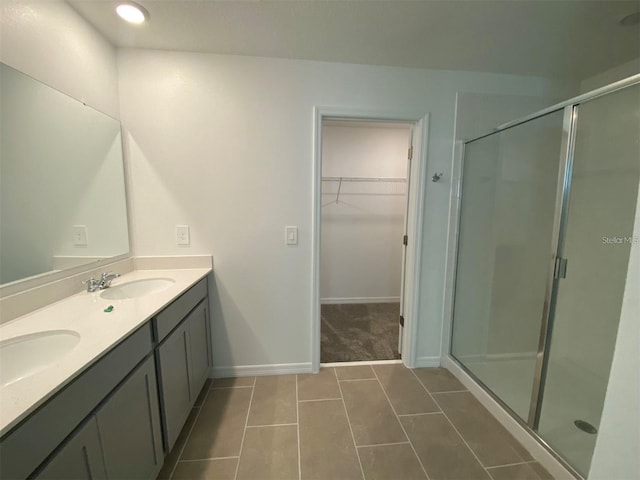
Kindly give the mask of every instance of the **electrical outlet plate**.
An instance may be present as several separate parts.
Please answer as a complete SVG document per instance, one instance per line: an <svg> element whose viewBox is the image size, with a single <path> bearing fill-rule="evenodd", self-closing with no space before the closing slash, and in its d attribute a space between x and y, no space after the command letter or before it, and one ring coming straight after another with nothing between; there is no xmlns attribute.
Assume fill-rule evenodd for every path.
<svg viewBox="0 0 640 480"><path fill-rule="evenodd" d="M177 245L181 245L185 246L190 244L190 234L188 225L176 225L176 239Z"/></svg>
<svg viewBox="0 0 640 480"><path fill-rule="evenodd" d="M297 245L298 243L298 228L295 226L286 226L285 229L285 244L288 245Z"/></svg>
<svg viewBox="0 0 640 480"><path fill-rule="evenodd" d="M88 238L87 227L84 225L72 225L72 237L74 246L88 246Z"/></svg>

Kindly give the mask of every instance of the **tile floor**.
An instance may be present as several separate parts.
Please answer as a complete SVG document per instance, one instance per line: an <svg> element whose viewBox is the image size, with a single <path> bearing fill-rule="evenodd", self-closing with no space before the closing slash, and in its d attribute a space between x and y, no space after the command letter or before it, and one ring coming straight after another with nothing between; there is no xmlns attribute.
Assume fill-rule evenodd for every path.
<svg viewBox="0 0 640 480"><path fill-rule="evenodd" d="M168 456L158 479L260 480L311 479L323 480L378 479L410 480L415 479L446 480L532 480L552 478L449 372L440 368L410 370L399 364L367 366L350 366L322 369L319 374L291 375L218 379L206 385L173 450Z"/></svg>

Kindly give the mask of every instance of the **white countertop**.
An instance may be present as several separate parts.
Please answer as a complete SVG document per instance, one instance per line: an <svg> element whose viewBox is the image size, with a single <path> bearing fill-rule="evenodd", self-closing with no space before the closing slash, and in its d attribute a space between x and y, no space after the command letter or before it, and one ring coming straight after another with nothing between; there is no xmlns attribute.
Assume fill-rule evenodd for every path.
<svg viewBox="0 0 640 480"><path fill-rule="evenodd" d="M82 292L0 325L0 341L23 335L52 330L73 330L82 337L74 349L44 370L0 388L0 436L4 434L97 360L113 347L160 311L191 286L211 272L209 268L193 269L159 270L137 270L126 274L112 281L112 287L131 281L152 278L171 278L176 282L164 290L136 298L120 300L108 300L100 297L101 291L92 293ZM109 313L103 312L110 304L115 308Z"/></svg>

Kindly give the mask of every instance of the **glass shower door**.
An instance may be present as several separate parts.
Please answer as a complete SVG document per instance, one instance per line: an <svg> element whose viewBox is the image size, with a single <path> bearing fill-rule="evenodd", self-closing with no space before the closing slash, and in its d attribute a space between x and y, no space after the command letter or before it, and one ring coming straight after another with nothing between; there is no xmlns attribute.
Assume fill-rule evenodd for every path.
<svg viewBox="0 0 640 480"><path fill-rule="evenodd" d="M541 410L539 414L538 432L549 445L564 457L586 478L596 440L616 339L631 247L640 240L632 237L640 176L640 148L639 143L640 121L640 84L580 104L576 108L577 122L569 198L564 214L560 250L560 255L567 260L566 276L556 281L554 303L552 307L550 347L546 361Z"/></svg>
<svg viewBox="0 0 640 480"><path fill-rule="evenodd" d="M544 307L547 281L550 271L553 229L558 186L563 128L563 111L560 110L465 144L451 352L457 360L526 422L529 414Z"/></svg>

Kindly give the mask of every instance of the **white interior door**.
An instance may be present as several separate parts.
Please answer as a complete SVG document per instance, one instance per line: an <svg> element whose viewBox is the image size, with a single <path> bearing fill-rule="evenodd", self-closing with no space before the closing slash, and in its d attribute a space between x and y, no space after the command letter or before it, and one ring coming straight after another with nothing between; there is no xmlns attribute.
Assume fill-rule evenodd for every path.
<svg viewBox="0 0 640 480"><path fill-rule="evenodd" d="M408 220L409 202L410 195L409 195L411 180L411 170L413 154L413 143L415 127L412 127L409 137L408 153L407 158L406 181L405 206L402 244L402 268L401 279L400 302L400 310L398 344L398 352L402 355L402 350L404 330L405 307L407 299L406 300L405 290L407 270L407 264L408 238L409 234L408 230L409 224Z"/></svg>

